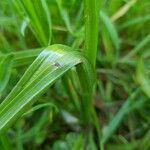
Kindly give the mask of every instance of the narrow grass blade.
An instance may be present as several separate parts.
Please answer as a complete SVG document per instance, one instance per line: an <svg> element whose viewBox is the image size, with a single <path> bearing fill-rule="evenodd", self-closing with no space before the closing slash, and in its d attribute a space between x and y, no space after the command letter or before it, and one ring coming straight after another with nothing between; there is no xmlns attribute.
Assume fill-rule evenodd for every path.
<svg viewBox="0 0 150 150"><path fill-rule="evenodd" d="M11 146L10 141L9 141L7 136L6 135L2 135L0 138L0 148L2 148L4 150L10 150L11 148Z"/></svg>
<svg viewBox="0 0 150 150"><path fill-rule="evenodd" d="M117 51L119 49L120 45L120 43L117 31L114 25L109 18L105 13L104 11L100 11L100 16L101 20L104 24L104 25L108 32L113 44Z"/></svg>
<svg viewBox="0 0 150 150"><path fill-rule="evenodd" d="M15 6L18 10L18 11L22 17L24 17L22 11L23 9L26 17L27 16L29 19L29 24L32 26L30 26L34 34L38 41L42 46L46 46L50 44L51 38L51 25L50 12L47 6L47 4L45 0L32 0L34 1L26 0L13 0L14 7Z"/></svg>
<svg viewBox="0 0 150 150"><path fill-rule="evenodd" d="M131 95L125 102L118 112L110 122L104 129L102 140L102 143L106 143L108 140L112 135L120 123L123 119L124 117L131 109L130 110L132 102L134 101L136 97L139 92L139 89L138 89L131 94Z"/></svg>
<svg viewBox="0 0 150 150"><path fill-rule="evenodd" d="M11 61L12 59L12 66L13 68L25 65L27 65L33 62L33 61L40 53L44 48L38 48L36 49L30 49L22 51L16 52L12 52L5 54L1 53L3 54L0 54L0 58L1 62L6 58L12 56Z"/></svg>
<svg viewBox="0 0 150 150"><path fill-rule="evenodd" d="M79 10L79 13L76 18L76 22L73 24L71 24L69 16L67 11L63 6L63 1L61 0L56 0L56 2L58 6L59 11L62 19L64 22L67 29L70 33L71 35L75 37L79 37L83 36L83 28L82 26L80 30L76 30L76 26L78 23L79 21L80 23L79 17L81 20L81 15L79 14L83 11L83 7L82 4L80 9L82 10Z"/></svg>
<svg viewBox="0 0 150 150"><path fill-rule="evenodd" d="M43 108L47 107L52 108L56 111L58 111L58 108L56 107L57 106L52 103L48 102L47 103L39 104L36 106L32 108L23 115L27 115L33 112L42 108Z"/></svg>
<svg viewBox="0 0 150 150"><path fill-rule="evenodd" d="M67 11L63 8L62 4L62 0L56 0L56 2L58 6L59 11L61 16L64 21L67 28L69 32L73 34L73 31L70 21Z"/></svg>
<svg viewBox="0 0 150 150"><path fill-rule="evenodd" d="M96 0L84 0L85 19L85 54L89 60L92 64L94 66L95 66L96 60L97 49L98 41L98 29L99 15L100 5L101 5L100 1Z"/></svg>
<svg viewBox="0 0 150 150"><path fill-rule="evenodd" d="M44 48L39 48L35 49L30 49L18 52L16 52L10 53L14 56L13 61L13 67L16 67L26 65L32 63L35 58L41 53Z"/></svg>
<svg viewBox="0 0 150 150"><path fill-rule="evenodd" d="M146 95L150 98L150 80L149 80L147 75L146 77L146 71L143 60L142 61L142 57L141 59L138 63L136 70L136 79L139 84L140 84L141 88Z"/></svg>
<svg viewBox="0 0 150 150"><path fill-rule="evenodd" d="M119 30L122 30L128 27L134 26L138 24L142 24L150 21L150 15L149 14L147 15L134 18L130 18L129 20L123 23L119 26Z"/></svg>
<svg viewBox="0 0 150 150"><path fill-rule="evenodd" d="M0 58L0 96L2 92L5 88L9 80L11 72L12 65L12 61L13 55L7 55L3 57L1 55Z"/></svg>
<svg viewBox="0 0 150 150"><path fill-rule="evenodd" d="M150 43L150 34L148 34L138 45L125 56L124 56L122 60L119 61L124 62L128 60L129 60L129 58L133 57L133 56L139 52L139 51L143 49L143 47L149 43Z"/></svg>
<svg viewBox="0 0 150 150"><path fill-rule="evenodd" d="M138 1L136 0L131 0L128 2L115 13L111 18L112 21L115 21L121 17L125 14L126 14L126 12Z"/></svg>
<svg viewBox="0 0 150 150"><path fill-rule="evenodd" d="M51 121L49 117L47 116L51 114L49 113L53 113L50 109L50 112L47 108L40 116L38 121L37 119L37 123L36 121L29 130L23 134L22 135L20 138L22 140L26 142L27 142L34 139L35 142L39 141L39 137L40 139L43 138L43 132L45 135L45 131L44 128L45 124L46 124ZM42 134L42 138L41 136Z"/></svg>

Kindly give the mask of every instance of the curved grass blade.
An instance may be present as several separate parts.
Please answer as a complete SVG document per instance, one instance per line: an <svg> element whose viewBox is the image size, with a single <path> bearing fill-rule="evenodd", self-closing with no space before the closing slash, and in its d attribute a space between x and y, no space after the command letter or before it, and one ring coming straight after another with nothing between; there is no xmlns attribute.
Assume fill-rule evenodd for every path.
<svg viewBox="0 0 150 150"><path fill-rule="evenodd" d="M58 111L58 108L56 107L57 106L52 103L48 102L47 103L39 104L34 107L33 107L23 115L27 115L35 111L45 107L53 108L55 111Z"/></svg>
<svg viewBox="0 0 150 150"><path fill-rule="evenodd" d="M36 97L42 93L51 85L57 80L66 72L73 67L77 65L77 70L80 71L81 77L80 77L83 92L82 90L83 96L82 94L83 111L85 120L88 121L89 117L89 113L91 112L91 107L92 103L90 103L92 94L92 89L94 81L93 72L91 66L85 58L80 52L76 51L70 51L70 48L65 46L59 45L55 45L48 47L42 52L40 54L37 58L27 70L23 76L11 92L1 104L0 107L0 134L5 131L18 119L28 110L33 103L35 98Z"/></svg>

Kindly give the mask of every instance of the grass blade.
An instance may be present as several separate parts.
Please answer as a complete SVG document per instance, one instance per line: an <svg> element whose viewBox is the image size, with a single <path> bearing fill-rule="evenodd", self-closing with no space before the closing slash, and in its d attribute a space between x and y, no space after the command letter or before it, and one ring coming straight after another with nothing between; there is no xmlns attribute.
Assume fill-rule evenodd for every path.
<svg viewBox="0 0 150 150"><path fill-rule="evenodd" d="M6 55L8 56L0 57L1 58L0 63L0 96L3 90L4 90L9 80L11 72L12 64L12 59L13 55Z"/></svg>
<svg viewBox="0 0 150 150"><path fill-rule="evenodd" d="M95 66L96 60L97 49L98 41L98 27L99 13L100 5L100 1L96 0L84 0L85 18L85 54L88 58L90 62L91 62L93 66Z"/></svg>
<svg viewBox="0 0 150 150"><path fill-rule="evenodd" d="M113 44L117 51L119 49L120 45L119 38L117 32L117 31L114 25L109 18L105 13L106 12L100 11L100 17L106 28L108 32Z"/></svg>
<svg viewBox="0 0 150 150"><path fill-rule="evenodd" d="M144 63L142 59L141 57L141 59L138 63L136 70L136 79L139 84L140 84L143 91L150 99L150 81L148 80L148 76L146 76Z"/></svg>
<svg viewBox="0 0 150 150"><path fill-rule="evenodd" d="M45 0L32 0L34 1L26 0L13 0L14 5L18 10L21 16L22 16L22 12L21 10L23 9L25 14L29 19L30 26L34 34L38 41L42 46L46 46L50 44L51 38L51 26L50 13L49 11Z"/></svg>
<svg viewBox="0 0 150 150"><path fill-rule="evenodd" d="M135 26L137 24L141 24L147 22L149 22L150 20L150 15L149 14L145 16L142 16L134 18L131 19L131 18L127 21L123 23L119 26L119 30L122 30L128 27Z"/></svg>
<svg viewBox="0 0 150 150"><path fill-rule="evenodd" d="M104 128L104 131L102 139L102 143L106 143L108 140L112 135L114 131L115 131L119 124L127 113L129 112L131 105L131 104L139 92L139 90L137 90L133 92L131 96L130 96L119 110L118 112L110 122L107 127Z"/></svg>
<svg viewBox="0 0 150 150"><path fill-rule="evenodd" d="M82 76L81 78L83 85L83 106L85 109L85 113L83 110L84 116L86 123L89 121L89 115L91 111L91 102L90 104L92 94L91 91L92 91L93 79L93 72L85 58L82 55L82 54L76 51L70 51L68 47L60 45L54 45L45 49L38 57L28 69L25 73L21 79L12 91L2 103L0 106L0 134L4 131L9 127L28 110L31 105L34 101L34 98L41 94L44 91L58 79L66 72L70 69L76 65L78 65L77 68L79 67L80 73Z"/></svg>
<svg viewBox="0 0 150 150"><path fill-rule="evenodd" d="M150 34L148 34L138 45L125 56L124 56L122 60L120 60L120 62L124 62L128 60L128 59L132 57L136 54L141 50L142 50L142 48L150 42Z"/></svg>
<svg viewBox="0 0 150 150"><path fill-rule="evenodd" d="M132 0L128 2L115 13L111 18L112 21L115 21L121 17L125 14L126 14L129 9L138 1L136 0Z"/></svg>

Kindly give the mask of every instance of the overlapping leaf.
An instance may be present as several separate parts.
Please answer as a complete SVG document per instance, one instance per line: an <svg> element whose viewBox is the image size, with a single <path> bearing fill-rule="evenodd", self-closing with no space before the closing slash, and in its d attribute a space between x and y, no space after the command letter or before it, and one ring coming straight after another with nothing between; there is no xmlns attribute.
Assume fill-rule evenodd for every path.
<svg viewBox="0 0 150 150"><path fill-rule="evenodd" d="M91 99L91 95L93 80L94 79L92 73L93 75L92 69L87 61L82 55L80 52L76 51L72 51L68 50L71 48L65 46L59 45L54 45L47 48L42 52L40 54L37 58L27 70L21 79L11 92L7 97L2 103L0 106L0 134L4 131L9 127L28 110L34 101L35 98L43 92L52 84L63 75L63 74L76 65L77 65L77 70L80 71L81 77L80 75L81 83L84 92L83 95L83 103L87 103ZM88 110L88 105L87 108L83 108L87 113L88 114L90 110Z"/></svg>

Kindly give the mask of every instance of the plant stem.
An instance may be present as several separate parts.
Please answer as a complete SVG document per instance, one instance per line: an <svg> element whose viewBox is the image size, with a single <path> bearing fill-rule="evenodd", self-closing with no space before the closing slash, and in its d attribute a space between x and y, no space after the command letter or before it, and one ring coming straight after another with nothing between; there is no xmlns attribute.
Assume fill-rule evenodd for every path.
<svg viewBox="0 0 150 150"><path fill-rule="evenodd" d="M85 26L85 43L84 54L85 54L92 65L95 72L96 58L98 42L98 32L99 14L100 4L100 0L84 0L84 4ZM96 128L99 140L100 143L100 129L97 116L92 102L92 98L91 98L88 103L89 109L88 111L90 110L91 116L87 114L88 117L92 118L92 123ZM92 90L94 89L94 85L92 88L93 88ZM90 112L85 111L87 112L85 113L89 113ZM91 94L92 96L92 93Z"/></svg>
<svg viewBox="0 0 150 150"><path fill-rule="evenodd" d="M94 67L95 67L96 61L97 48L98 42L98 28L99 12L100 4L100 0L84 0L85 19L85 50L85 54L93 66Z"/></svg>
<svg viewBox="0 0 150 150"><path fill-rule="evenodd" d="M96 58L97 53L98 39L98 29L100 5L100 0L84 0L85 22L85 45L84 52L87 57L91 63L93 67L93 68L95 72ZM100 137L101 133L99 123L94 107L92 103L92 98L90 103L89 101L89 107L92 107L88 110L91 110L93 120L91 121L95 124L94 125L96 128L99 140L99 142L100 142ZM100 145L100 147L103 147L103 145L101 145L101 143L99 143ZM94 90L94 85L93 88Z"/></svg>

